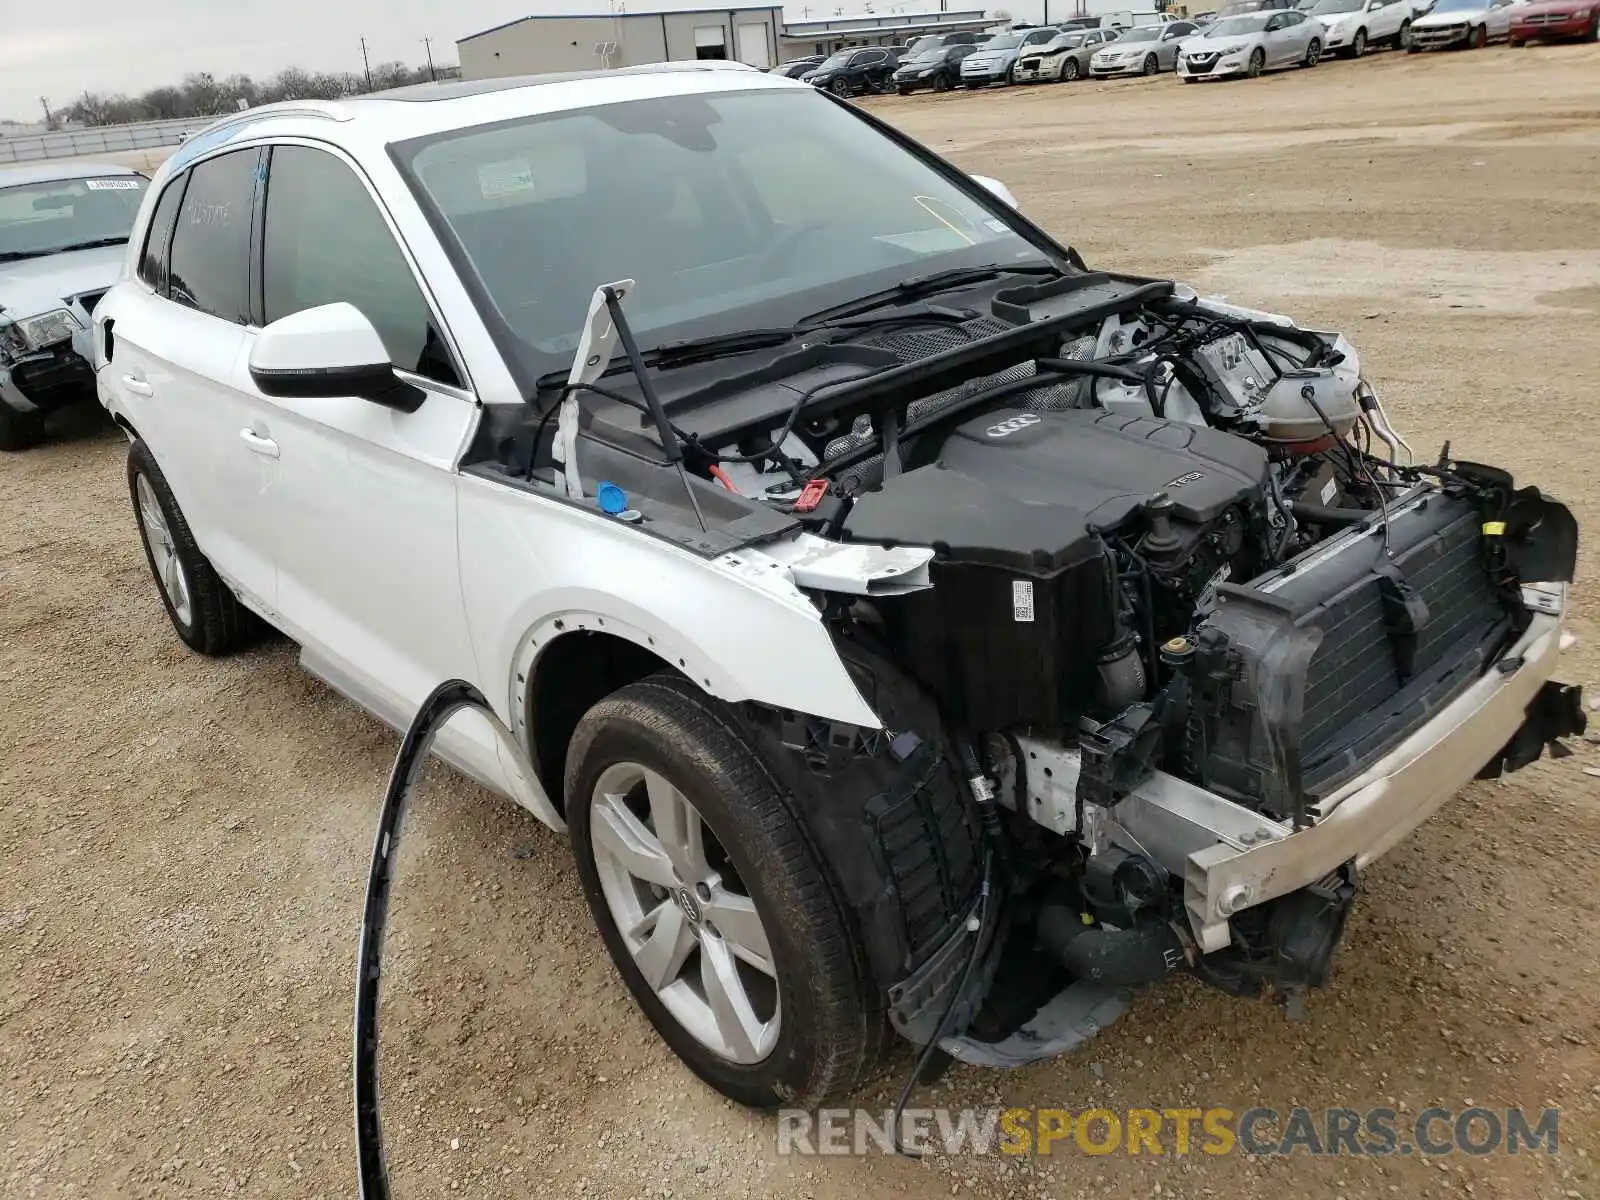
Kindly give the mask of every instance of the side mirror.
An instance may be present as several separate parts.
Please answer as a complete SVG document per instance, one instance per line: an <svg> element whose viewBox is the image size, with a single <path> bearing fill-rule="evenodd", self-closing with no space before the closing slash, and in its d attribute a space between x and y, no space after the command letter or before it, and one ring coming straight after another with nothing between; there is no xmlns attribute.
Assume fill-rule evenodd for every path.
<svg viewBox="0 0 1600 1200"><path fill-rule="evenodd" d="M259 333L249 356L249 371L256 386L266 395L287 398L318 398L357 397L406 413L417 411L427 394L397 377L379 333L358 309L344 301L300 311L270 324Z"/></svg>
<svg viewBox="0 0 1600 1200"><path fill-rule="evenodd" d="M991 177L983 176L972 176L973 180L996 197L1014 209L1020 209L1019 203L1008 187L1003 183Z"/></svg>

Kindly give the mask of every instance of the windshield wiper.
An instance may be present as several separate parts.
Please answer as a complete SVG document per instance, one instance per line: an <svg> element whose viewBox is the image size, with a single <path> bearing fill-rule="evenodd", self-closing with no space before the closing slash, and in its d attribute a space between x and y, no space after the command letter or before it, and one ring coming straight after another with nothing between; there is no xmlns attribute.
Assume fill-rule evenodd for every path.
<svg viewBox="0 0 1600 1200"><path fill-rule="evenodd" d="M667 368L712 360L720 357L736 355L758 350L778 347L821 327L809 324L786 327L759 327L733 331L661 345L643 354L643 362L650 367Z"/></svg>
<svg viewBox="0 0 1600 1200"><path fill-rule="evenodd" d="M26 260L45 256L54 252L49 250L32 250L30 251L12 251L0 252L0 262L10 262Z"/></svg>
<svg viewBox="0 0 1600 1200"><path fill-rule="evenodd" d="M1045 275L1061 275L1065 273L1062 268L1052 263L997 264L949 269L907 279L888 288L810 315L813 321L828 322L923 298L964 286L987 282L1006 274Z"/></svg>
<svg viewBox="0 0 1600 1200"><path fill-rule="evenodd" d="M121 237L109 237L68 244L58 247L44 253L62 253L121 245L125 245L128 240L127 236Z"/></svg>

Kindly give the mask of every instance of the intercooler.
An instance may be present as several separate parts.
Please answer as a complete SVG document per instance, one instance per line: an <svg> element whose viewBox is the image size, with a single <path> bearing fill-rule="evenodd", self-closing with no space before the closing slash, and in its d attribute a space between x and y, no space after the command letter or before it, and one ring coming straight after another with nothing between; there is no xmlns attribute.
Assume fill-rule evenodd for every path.
<svg viewBox="0 0 1600 1200"><path fill-rule="evenodd" d="M1372 519L1249 584L1219 588L1219 605L1197 634L1185 744L1189 770L1205 785L1283 819L1303 820L1307 803L1331 791L1423 723L1486 671L1510 637L1521 609L1510 584L1496 584L1478 507L1466 498L1436 492L1391 504L1388 520Z"/></svg>

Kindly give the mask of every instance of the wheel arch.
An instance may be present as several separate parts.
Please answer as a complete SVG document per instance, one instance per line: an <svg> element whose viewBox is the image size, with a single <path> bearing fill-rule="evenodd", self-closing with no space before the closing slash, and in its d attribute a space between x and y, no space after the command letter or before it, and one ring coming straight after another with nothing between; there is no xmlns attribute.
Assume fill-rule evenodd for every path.
<svg viewBox="0 0 1600 1200"><path fill-rule="evenodd" d="M529 634L519 653L515 676L514 731L555 810L565 818L564 782L567 750L580 720L594 704L634 682L656 673L671 672L700 685L685 669L688 659L679 656L676 665L658 651L654 638L631 626L594 614L571 614L553 619Z"/></svg>

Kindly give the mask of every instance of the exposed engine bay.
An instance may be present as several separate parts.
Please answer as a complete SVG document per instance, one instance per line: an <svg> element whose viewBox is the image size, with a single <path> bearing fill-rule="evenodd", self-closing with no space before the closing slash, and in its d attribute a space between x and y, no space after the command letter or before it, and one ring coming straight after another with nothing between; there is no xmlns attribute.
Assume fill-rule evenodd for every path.
<svg viewBox="0 0 1600 1200"><path fill-rule="evenodd" d="M1346 787L1506 659L1548 597L1534 588L1572 579L1577 531L1570 512L1494 468L1452 460L1414 462L1345 340L1163 282L1094 273L992 269L852 306L799 331L759 331L678 347L573 380L532 414L500 425L473 469L558 492L706 555L770 555L811 596L875 689L912 689L938 722L914 732L950 764L950 786L969 788L986 821L953 825L933 800L923 824L943 838L983 838L998 849L1005 918L973 930L970 906L946 901L884 954L910 972L892 990L896 1027L970 1061L1017 1063L1060 1051L1120 1011L1119 989L1185 967L1236 993L1273 987L1291 999L1324 979L1356 886L1350 862L1284 894L1231 893L1222 906L1191 876L1209 851L1280 841L1325 819ZM1547 685L1511 745L1482 747L1486 773L1517 769L1584 724L1576 690ZM773 745L821 757L843 734L780 713ZM945 896L970 896L983 857L968 850L939 858ZM904 893L891 838L862 866ZM953 1011L944 1006L969 953L985 965Z"/></svg>

